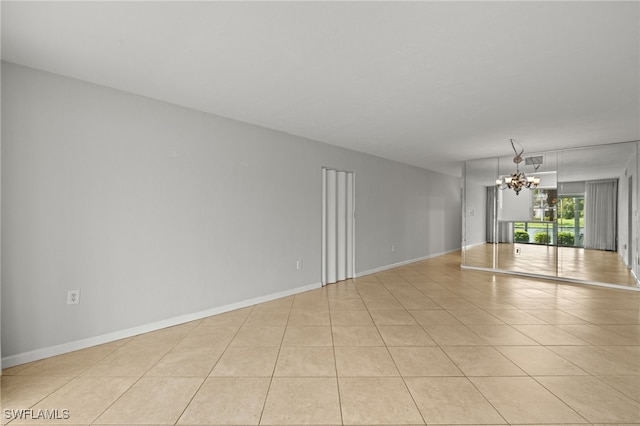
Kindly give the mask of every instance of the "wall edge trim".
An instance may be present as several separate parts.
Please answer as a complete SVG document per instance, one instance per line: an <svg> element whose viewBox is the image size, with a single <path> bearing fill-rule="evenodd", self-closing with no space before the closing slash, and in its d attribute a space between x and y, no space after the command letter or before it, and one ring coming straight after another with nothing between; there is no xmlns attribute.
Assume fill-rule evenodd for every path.
<svg viewBox="0 0 640 426"><path fill-rule="evenodd" d="M37 349L1 358L2 368L8 368L22 364L103 344L178 325L205 318L211 316L239 309L308 291L321 288L321 282L307 285L238 302L178 316L134 327L61 344Z"/></svg>

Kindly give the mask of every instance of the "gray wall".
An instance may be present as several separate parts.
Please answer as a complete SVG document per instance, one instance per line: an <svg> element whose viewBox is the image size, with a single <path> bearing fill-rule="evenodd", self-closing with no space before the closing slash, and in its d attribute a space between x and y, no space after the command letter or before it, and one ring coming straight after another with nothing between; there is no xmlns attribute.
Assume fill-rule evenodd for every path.
<svg viewBox="0 0 640 426"><path fill-rule="evenodd" d="M460 182L457 178L126 93L7 63L2 63L2 357L20 360L19 355L211 309L320 283L321 166L355 172L356 221L356 272L360 274L412 259L422 258L458 249L461 241ZM69 289L81 289L80 305L66 305L66 296ZM303 260L303 270L296 270L296 259Z"/></svg>

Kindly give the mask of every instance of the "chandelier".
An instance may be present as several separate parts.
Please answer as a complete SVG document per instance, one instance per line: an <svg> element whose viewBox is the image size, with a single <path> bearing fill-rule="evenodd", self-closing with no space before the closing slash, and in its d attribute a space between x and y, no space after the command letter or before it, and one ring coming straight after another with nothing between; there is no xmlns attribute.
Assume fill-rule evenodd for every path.
<svg viewBox="0 0 640 426"><path fill-rule="evenodd" d="M518 196L522 188L534 189L537 188L540 182L540 178L533 176L526 176L524 172L519 171L519 165L523 160L522 155L524 152L524 148L519 152L516 150L513 139L510 139L511 145L516 155L514 156L513 161L516 165L516 172L507 176L499 177L496 181L496 186L501 190L509 188L515 191Z"/></svg>

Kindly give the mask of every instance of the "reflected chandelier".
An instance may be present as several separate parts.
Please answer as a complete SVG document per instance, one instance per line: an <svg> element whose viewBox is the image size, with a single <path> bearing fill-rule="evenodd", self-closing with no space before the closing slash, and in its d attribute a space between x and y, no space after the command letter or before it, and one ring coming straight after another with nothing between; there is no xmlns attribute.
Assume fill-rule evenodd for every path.
<svg viewBox="0 0 640 426"><path fill-rule="evenodd" d="M519 172L519 165L523 160L522 155L524 152L524 148L519 152L516 150L513 139L510 139L511 145L516 155L514 156L513 161L516 165L516 172L507 176L499 177L496 181L496 186L501 190L509 188L514 190L517 196L523 187L530 189L534 189L537 188L540 182L540 178L533 176L526 176L524 172Z"/></svg>

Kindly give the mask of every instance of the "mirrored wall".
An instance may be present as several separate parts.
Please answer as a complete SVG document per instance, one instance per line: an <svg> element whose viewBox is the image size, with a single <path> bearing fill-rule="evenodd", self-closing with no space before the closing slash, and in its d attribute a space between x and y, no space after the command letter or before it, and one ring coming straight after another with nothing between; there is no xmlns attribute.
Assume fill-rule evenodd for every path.
<svg viewBox="0 0 640 426"><path fill-rule="evenodd" d="M516 191L505 184L511 174L515 172L514 152L505 149L506 156L466 161L463 179L463 239L462 266L468 268L556 278L593 284L613 285L638 289L638 242L637 238L638 162L638 141L565 150L534 153L524 152L522 162L516 166L529 177L535 177L537 185Z"/></svg>

